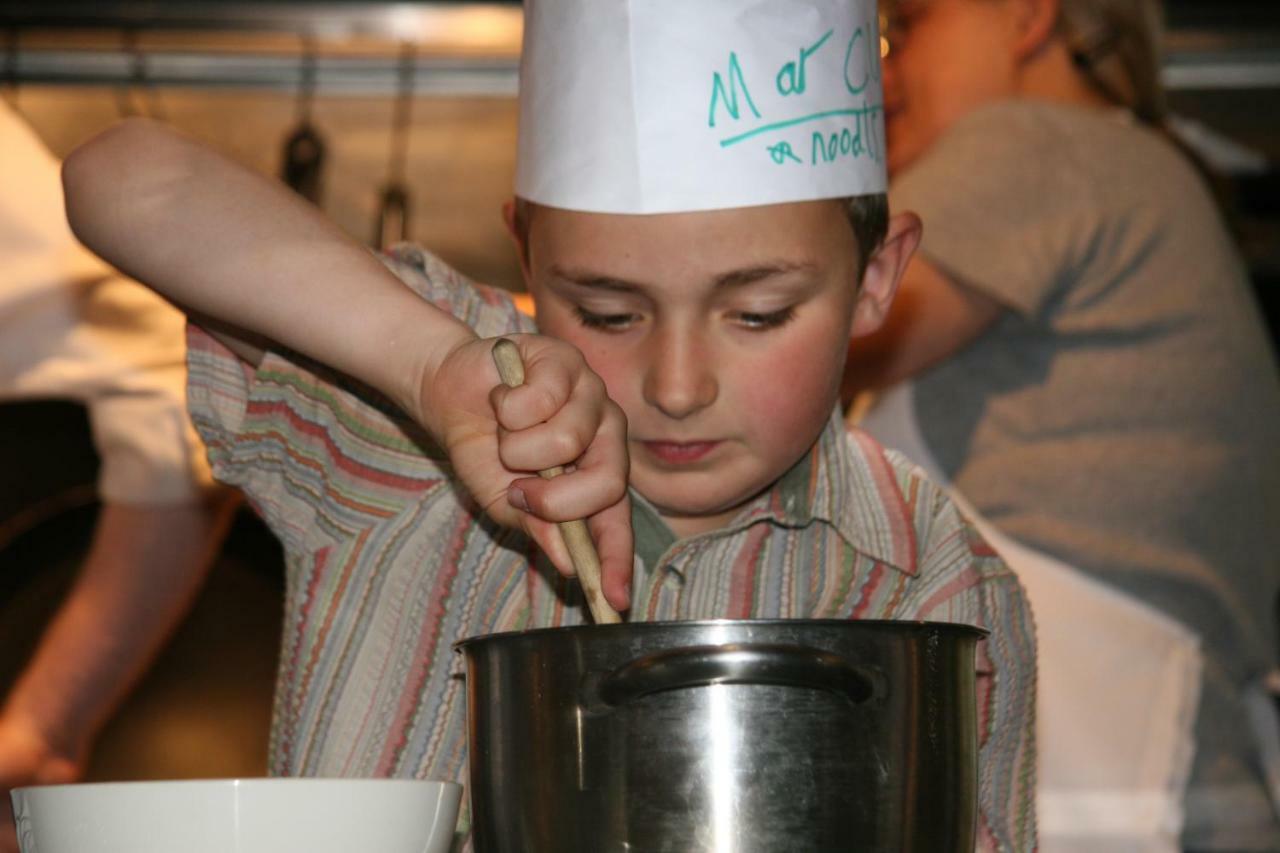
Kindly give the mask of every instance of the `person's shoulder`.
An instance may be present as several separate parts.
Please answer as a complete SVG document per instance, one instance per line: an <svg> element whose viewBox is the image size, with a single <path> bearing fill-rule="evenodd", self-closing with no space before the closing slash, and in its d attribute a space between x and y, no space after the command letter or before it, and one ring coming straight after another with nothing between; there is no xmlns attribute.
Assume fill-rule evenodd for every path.
<svg viewBox="0 0 1280 853"><path fill-rule="evenodd" d="M1068 170L1077 180L1091 171L1104 174L1109 166L1126 174L1160 172L1190 172L1186 158L1171 141L1169 135L1140 121L1122 107L1097 107L1030 99L1008 99L980 108L956 124L956 135L1001 140L992 144L1024 147L1031 152L1038 152L1041 163L1058 159L1075 168Z"/></svg>
<svg viewBox="0 0 1280 853"><path fill-rule="evenodd" d="M957 120L940 138L934 150L941 152L950 149L974 149L989 155L998 154L1002 156L1022 151L1034 156L1039 166L1058 157L1070 156L1072 149L1098 147L1112 149L1120 145L1123 149L1159 147L1165 144L1159 134L1140 124L1120 108L1101 108L1022 98L1010 98L996 101L978 108Z"/></svg>
<svg viewBox="0 0 1280 853"><path fill-rule="evenodd" d="M1122 117L1120 109L1101 109L1027 98L1005 98L979 107L956 121L946 135L985 135L1016 139L1024 137L1037 141L1060 140L1082 132L1095 132L1106 129L1127 127L1131 123Z"/></svg>
<svg viewBox="0 0 1280 853"><path fill-rule="evenodd" d="M1044 163L1072 160L1071 145L1061 131L1064 118L1046 105L1027 100L1007 99L979 107L955 121L893 181L892 194L898 205L934 212L938 207L975 206L980 209L990 205L995 199L1016 198L1038 199L1057 194L1057 183L1065 179L1062 169L1044 169Z"/></svg>
<svg viewBox="0 0 1280 853"><path fill-rule="evenodd" d="M399 243L381 253L382 262L404 283L421 297L465 322L483 338L514 332L533 332L534 327L532 319L520 311L511 294L504 289L475 282L429 250L415 243Z"/></svg>
<svg viewBox="0 0 1280 853"><path fill-rule="evenodd" d="M925 158L953 149L964 149L975 147L984 150L1044 144L1058 139L1062 124L1067 120L1067 116L1053 105L1026 99L1002 99L976 108L959 118L941 134Z"/></svg>

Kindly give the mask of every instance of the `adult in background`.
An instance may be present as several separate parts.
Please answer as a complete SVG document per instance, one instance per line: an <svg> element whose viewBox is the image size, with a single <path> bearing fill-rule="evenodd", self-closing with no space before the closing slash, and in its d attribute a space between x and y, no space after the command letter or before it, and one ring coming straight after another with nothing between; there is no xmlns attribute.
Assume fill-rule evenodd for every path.
<svg viewBox="0 0 1280 853"><path fill-rule="evenodd" d="M1206 656L1182 844L1195 849L1280 849L1280 837L1242 695L1276 663L1275 606L1280 563L1280 390L1274 361L1240 260L1200 173L1164 130L1165 104L1159 81L1159 9L1155 0L901 0L881 6L887 20L884 76L892 207L920 212L926 232L883 332L851 353L848 392L914 383L914 418L928 450L961 495L1002 532L1162 610L1198 633Z"/></svg>
<svg viewBox="0 0 1280 853"><path fill-rule="evenodd" d="M185 413L184 317L146 289L114 272L76 242L65 219L58 163L26 123L0 103L0 400L57 398L85 404L101 464L98 488L102 504L91 545L73 588L51 621L32 659L13 685L0 685L0 853L17 851L8 792L16 786L76 781L83 773L95 734L153 658L198 591L227 528L234 502L227 490L213 486L201 445Z"/></svg>

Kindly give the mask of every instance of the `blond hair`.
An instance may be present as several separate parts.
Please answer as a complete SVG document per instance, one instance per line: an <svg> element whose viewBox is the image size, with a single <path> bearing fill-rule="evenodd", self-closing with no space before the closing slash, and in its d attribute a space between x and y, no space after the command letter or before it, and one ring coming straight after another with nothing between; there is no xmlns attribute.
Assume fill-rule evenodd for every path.
<svg viewBox="0 0 1280 853"><path fill-rule="evenodd" d="M1161 80L1161 42L1163 30L1163 17L1158 0L1061 0L1058 26L1079 69L1089 83L1109 100L1126 107L1142 122L1161 127L1167 119L1167 104Z"/></svg>

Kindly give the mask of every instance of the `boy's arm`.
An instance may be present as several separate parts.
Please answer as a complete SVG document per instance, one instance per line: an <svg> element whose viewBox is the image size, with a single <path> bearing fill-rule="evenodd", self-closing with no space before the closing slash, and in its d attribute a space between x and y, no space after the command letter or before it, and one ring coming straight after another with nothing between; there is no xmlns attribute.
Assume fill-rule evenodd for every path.
<svg viewBox="0 0 1280 853"><path fill-rule="evenodd" d="M418 297L366 250L293 192L160 125L131 119L105 132L72 153L62 167L68 218L77 236L93 251L232 340L236 353L258 360L254 338L265 338L324 363L379 390L419 421L449 454L456 471L483 508L500 523L525 529L566 574L572 568L553 522L586 517L601 549L606 595L615 607L625 610L632 563L624 416L574 347L535 335L516 337L527 366L526 385L513 390L501 385L486 343L465 324ZM528 475L543 468L573 464L574 470L552 481Z"/></svg>
<svg viewBox="0 0 1280 853"><path fill-rule="evenodd" d="M316 209L283 187L162 126L143 120L130 120L110 128L72 153L62 166L67 212L73 231L94 252L220 332L239 340L238 352L253 352L252 341L259 336L306 354L373 385L411 412L419 391L417 378L439 363L447 351L474 336L464 324L426 304L397 280L372 254L357 245Z"/></svg>

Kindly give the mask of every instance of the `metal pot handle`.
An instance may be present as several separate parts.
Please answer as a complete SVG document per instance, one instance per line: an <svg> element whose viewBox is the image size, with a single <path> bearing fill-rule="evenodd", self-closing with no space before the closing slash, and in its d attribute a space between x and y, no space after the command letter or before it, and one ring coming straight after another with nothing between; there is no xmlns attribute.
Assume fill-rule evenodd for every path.
<svg viewBox="0 0 1280 853"><path fill-rule="evenodd" d="M853 666L837 655L823 650L796 645L750 644L726 644L688 647L650 654L627 663L604 676L597 687L603 703L616 707L657 692L718 684L768 684L822 690L836 694L857 705L875 695L877 679L866 669Z"/></svg>

